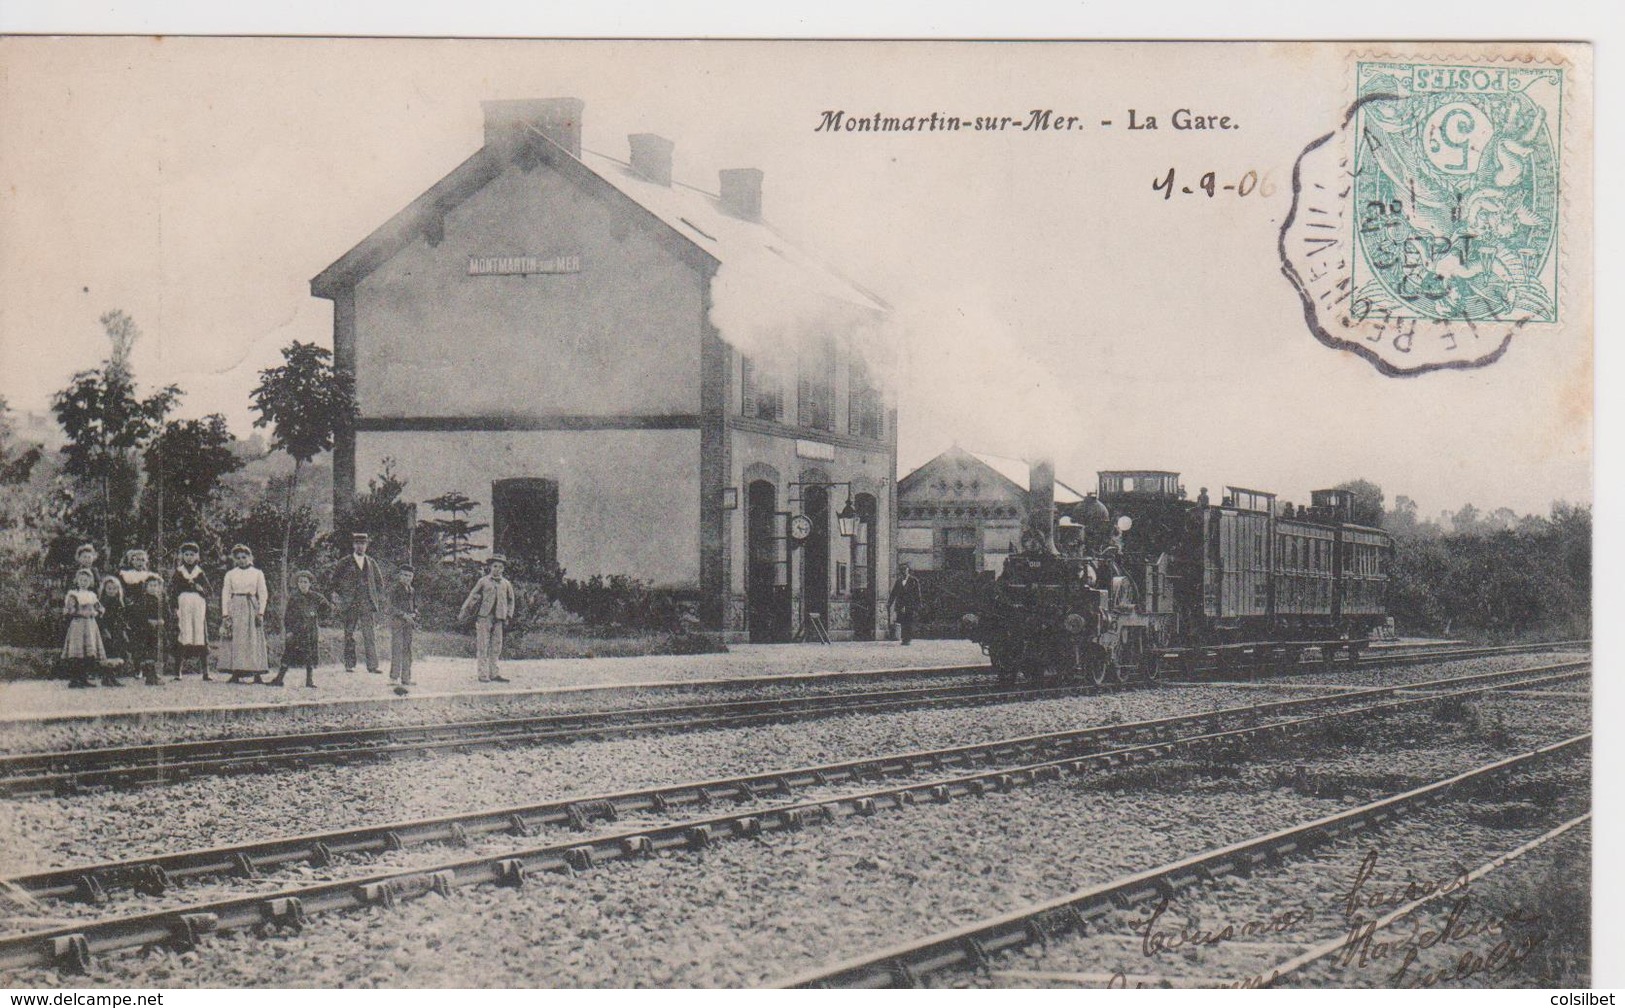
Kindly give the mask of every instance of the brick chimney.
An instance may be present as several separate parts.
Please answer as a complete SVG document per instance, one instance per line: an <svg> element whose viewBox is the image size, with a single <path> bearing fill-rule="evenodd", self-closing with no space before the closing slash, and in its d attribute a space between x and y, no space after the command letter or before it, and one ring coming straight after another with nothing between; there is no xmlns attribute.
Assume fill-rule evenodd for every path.
<svg viewBox="0 0 1625 1008"><path fill-rule="evenodd" d="M486 147L494 147L504 154L517 150L527 127L533 127L578 159L581 154L581 124L584 105L582 100L571 97L544 99L498 100L483 102Z"/></svg>
<svg viewBox="0 0 1625 1008"><path fill-rule="evenodd" d="M652 133L629 134L630 164L633 171L642 178L660 185L669 187L671 183L672 155L674 146L672 141Z"/></svg>
<svg viewBox="0 0 1625 1008"><path fill-rule="evenodd" d="M763 172L758 169L747 168L743 169L724 169L719 172L720 188L720 201L723 209L731 215L747 221L759 221L761 217Z"/></svg>

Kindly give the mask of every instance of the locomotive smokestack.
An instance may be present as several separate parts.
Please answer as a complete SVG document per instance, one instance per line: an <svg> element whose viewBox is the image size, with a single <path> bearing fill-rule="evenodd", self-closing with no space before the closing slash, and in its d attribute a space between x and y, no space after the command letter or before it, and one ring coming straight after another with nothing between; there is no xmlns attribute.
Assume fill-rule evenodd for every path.
<svg viewBox="0 0 1625 1008"><path fill-rule="evenodd" d="M1052 459L1042 458L1030 463L1029 475L1028 506L1029 524L1032 530L1042 537L1046 551L1053 552L1055 520L1054 491L1054 467Z"/></svg>

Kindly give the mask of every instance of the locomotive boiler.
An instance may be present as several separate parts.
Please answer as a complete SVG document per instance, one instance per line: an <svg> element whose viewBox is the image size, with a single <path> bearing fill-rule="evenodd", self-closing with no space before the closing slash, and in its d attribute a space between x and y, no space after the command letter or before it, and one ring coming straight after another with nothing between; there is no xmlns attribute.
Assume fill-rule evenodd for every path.
<svg viewBox="0 0 1625 1008"><path fill-rule="evenodd" d="M1315 490L1307 507L1278 503L1275 494L1229 485L1216 503L1205 490L1189 500L1176 472L1148 470L1099 472L1098 492L1057 509L1053 501L1053 469L1042 461L1032 466L1027 520L1020 545L962 620L963 633L981 645L1001 679L1036 677L1081 678L1098 685L1156 676L1164 661L1208 653L1221 664L1270 654L1294 662L1305 648L1318 648L1329 657L1339 647L1355 657L1387 615L1384 602L1393 541L1381 530L1352 521L1352 494L1340 489Z"/></svg>

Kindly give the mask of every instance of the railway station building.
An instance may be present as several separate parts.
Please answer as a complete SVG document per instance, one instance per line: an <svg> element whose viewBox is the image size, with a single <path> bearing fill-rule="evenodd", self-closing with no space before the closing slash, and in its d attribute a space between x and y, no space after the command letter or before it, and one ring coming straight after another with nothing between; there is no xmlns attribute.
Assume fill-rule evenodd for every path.
<svg viewBox="0 0 1625 1008"><path fill-rule="evenodd" d="M968 451L956 444L902 478L898 484L898 561L920 572L954 572L959 574L1000 573L1005 559L1019 547L1022 525L1027 520L1032 467L1028 461L992 454ZM1071 483L1055 478L1053 504L1058 507L1083 502L1085 495Z"/></svg>
<svg viewBox="0 0 1625 1008"><path fill-rule="evenodd" d="M483 147L310 281L313 295L333 302L335 362L355 375L360 416L335 447L335 507L346 510L358 485L390 459L414 501L457 490L479 502L496 550L522 560L560 565L571 578L625 574L697 600L703 624L736 640L779 641L821 630L836 638L873 638L883 626L895 535L896 429L888 353L881 336L888 306L785 238L762 219L762 172L748 168L721 171L715 191L672 179L672 142L652 134L631 135L625 158L583 149L579 99L485 102Z"/></svg>

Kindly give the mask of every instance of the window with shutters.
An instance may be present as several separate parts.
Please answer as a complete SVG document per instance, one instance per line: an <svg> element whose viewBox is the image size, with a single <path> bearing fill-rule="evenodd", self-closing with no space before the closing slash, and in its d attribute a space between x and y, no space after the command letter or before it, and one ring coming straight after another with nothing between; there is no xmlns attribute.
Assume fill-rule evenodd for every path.
<svg viewBox="0 0 1625 1008"><path fill-rule="evenodd" d="M741 386L742 392L741 411L743 416L775 421L781 421L784 416L784 379L770 369L761 367L749 357L741 355Z"/></svg>
<svg viewBox="0 0 1625 1008"><path fill-rule="evenodd" d="M829 338L813 339L812 345L806 348L801 356L798 383L798 424L803 427L829 431L834 431L834 344Z"/></svg>
<svg viewBox="0 0 1625 1008"><path fill-rule="evenodd" d="M880 390L874 386L867 363L859 354L853 354L849 368L849 403L848 434L878 440L883 437L883 408Z"/></svg>

